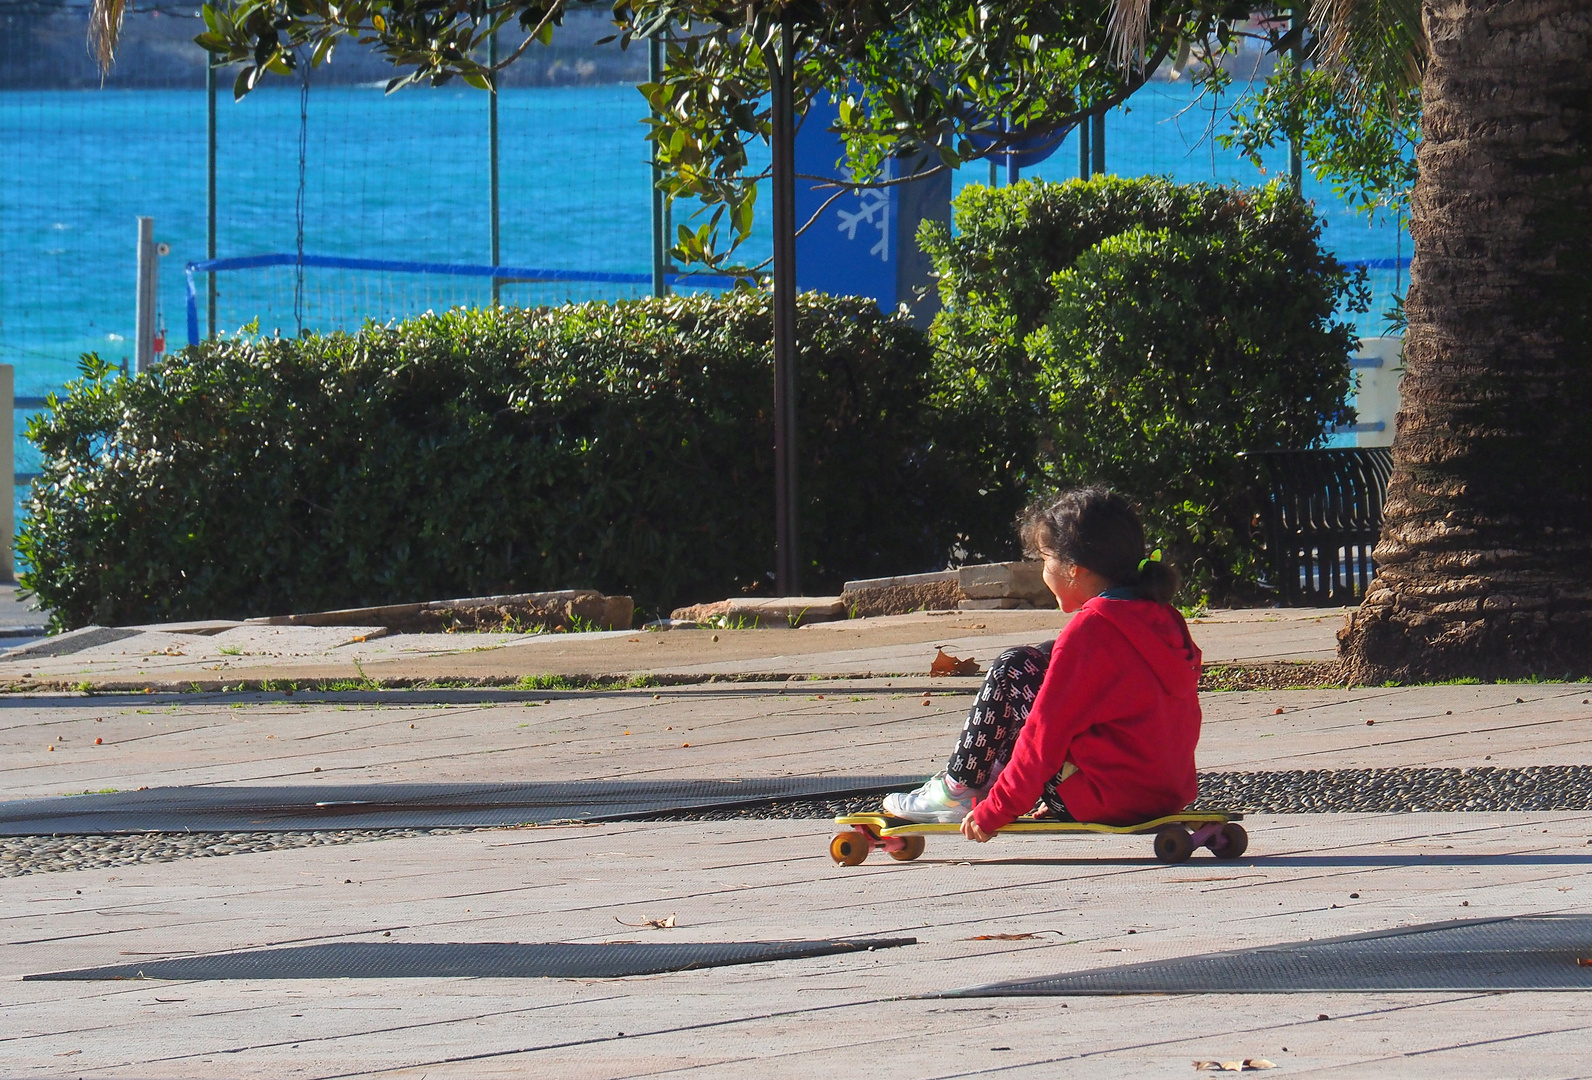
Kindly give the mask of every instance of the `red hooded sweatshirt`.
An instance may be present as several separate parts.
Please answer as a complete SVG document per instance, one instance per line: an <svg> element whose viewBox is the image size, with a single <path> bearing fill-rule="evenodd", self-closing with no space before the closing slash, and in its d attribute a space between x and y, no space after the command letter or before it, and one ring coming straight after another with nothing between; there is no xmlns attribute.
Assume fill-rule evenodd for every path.
<svg viewBox="0 0 1592 1080"><path fill-rule="evenodd" d="M1179 613L1173 607L1147 600L1094 599L1088 600L1058 636L1044 681L1014 747L1012 758L987 796L974 807L975 822L990 834L1034 808L1046 783L1070 760L1078 769L1058 786L1058 794L1075 820L1108 824L1131 824L1180 811L1197 798L1195 752L1202 718L1196 691L1202 656Z"/></svg>

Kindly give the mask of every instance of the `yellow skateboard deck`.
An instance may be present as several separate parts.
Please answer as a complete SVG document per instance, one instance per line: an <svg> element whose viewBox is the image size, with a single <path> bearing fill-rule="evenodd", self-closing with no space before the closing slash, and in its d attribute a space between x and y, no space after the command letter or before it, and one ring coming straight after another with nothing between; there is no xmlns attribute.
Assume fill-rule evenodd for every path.
<svg viewBox="0 0 1592 1080"><path fill-rule="evenodd" d="M1247 848L1247 833L1238 823L1243 814L1220 812L1186 812L1122 826L1028 818L1020 818L999 831L1003 834L1099 835L1130 835L1155 834L1155 856L1166 864L1186 861L1197 847L1208 847L1218 859L1237 859ZM959 823L917 823L881 814L849 814L833 819L844 829L831 840L830 853L837 863L851 866L860 865L873 850L884 850L899 861L910 861L923 853L927 834L960 834Z"/></svg>
<svg viewBox="0 0 1592 1080"><path fill-rule="evenodd" d="M1092 834L1139 834L1154 833L1169 825L1178 824L1189 826L1223 823L1242 820L1243 815L1218 812L1187 812L1154 819L1136 824L1120 826L1029 818L1021 818L1002 829L1001 833ZM834 818L835 825L844 826L866 826L883 836L922 835L937 833L960 834L960 825L956 823L915 823L881 814L854 814Z"/></svg>

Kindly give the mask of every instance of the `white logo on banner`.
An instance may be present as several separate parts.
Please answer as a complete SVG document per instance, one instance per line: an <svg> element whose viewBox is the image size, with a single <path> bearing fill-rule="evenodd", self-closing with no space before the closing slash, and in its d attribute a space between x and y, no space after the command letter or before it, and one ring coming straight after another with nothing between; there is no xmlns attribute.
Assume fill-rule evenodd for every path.
<svg viewBox="0 0 1592 1080"><path fill-rule="evenodd" d="M860 194L855 212L837 208L837 230L845 233L849 241L856 241L859 226L870 225L877 231L878 237L868 252L884 261L889 262L889 196L886 189L867 189ZM885 178L889 178L890 171L887 164Z"/></svg>

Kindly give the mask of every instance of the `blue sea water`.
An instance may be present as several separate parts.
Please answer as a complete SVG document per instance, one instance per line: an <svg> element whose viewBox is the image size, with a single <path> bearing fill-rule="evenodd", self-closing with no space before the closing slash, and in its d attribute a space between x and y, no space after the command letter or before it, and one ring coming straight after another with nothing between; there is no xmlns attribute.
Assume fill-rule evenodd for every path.
<svg viewBox="0 0 1592 1080"><path fill-rule="evenodd" d="M0 93L0 137L11 150L0 165L0 260L6 272L0 310L0 348L18 367L18 394L43 392L73 375L77 353L94 348L113 360L131 353L137 215L154 216L157 238L173 249L161 263L161 310L175 345L183 335L184 264L205 258L205 94L178 90ZM377 89L334 87L311 90L304 131L303 250L315 254L445 262L489 263L486 95L466 88L412 91L387 97ZM640 97L632 87L599 86L505 91L500 102L503 259L573 269L646 269L650 264L648 173ZM235 104L224 95L218 107L218 253L224 257L297 250L300 96L295 88L272 85ZM309 305L332 303L383 319L435 299L485 301L488 285L449 295L446 283L399 281L359 282L347 276L307 283ZM264 330L293 323L292 271L223 275L218 323L228 331L259 317Z"/></svg>
<svg viewBox="0 0 1592 1080"><path fill-rule="evenodd" d="M160 278L160 310L173 348L184 343L184 265L205 258L206 96L193 90L0 91L0 362L15 364L18 396L44 395L75 376L78 354L94 350L113 362L132 357L136 216L154 216L157 239L171 245ZM295 86L276 83L235 104L223 90L218 105L218 255L225 257L297 250L311 254L460 263L489 263L487 96L465 87L414 88L389 96L376 87L312 87L306 99ZM500 94L501 259L504 264L576 270L646 271L650 265L649 178L641 96L629 85L506 89ZM217 328L229 332L256 321L261 330L325 329L489 299L485 280L339 271L306 271L301 296L291 268L218 274ZM1164 174L1184 182L1260 183L1286 172L1285 149L1262 171L1214 145L1209 132L1227 127L1221 106L1197 100L1186 83L1152 83L1107 120L1107 169L1122 175ZM1367 222L1308 176L1305 188L1324 220L1323 244L1345 260L1408 258L1410 241L1394 224ZM533 303L639 294L640 286L544 285L504 287L504 302ZM1376 333L1392 293L1402 290L1403 270L1373 272L1374 311L1356 320L1362 334ZM1057 180L1077 175L1076 152L1070 140L1052 158L1023 174ZM745 254L754 263L769 251L766 213ZM980 163L960 171L955 188L989 181ZM30 472L37 458L20 437L20 415L17 470Z"/></svg>

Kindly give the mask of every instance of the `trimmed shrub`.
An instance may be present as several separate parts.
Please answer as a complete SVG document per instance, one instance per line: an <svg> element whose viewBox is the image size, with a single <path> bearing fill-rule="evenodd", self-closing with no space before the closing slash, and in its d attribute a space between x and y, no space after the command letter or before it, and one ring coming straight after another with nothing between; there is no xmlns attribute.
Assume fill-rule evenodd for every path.
<svg viewBox="0 0 1592 1080"><path fill-rule="evenodd" d="M1364 286L1319 247L1320 226L1311 209L1281 184L1252 189L1102 177L1062 184L1025 182L1003 189L968 187L955 203L958 236L930 225L919 237L936 261L945 305L932 330L938 354L938 401L958 415L984 460L1005 464L1004 474L990 481L1006 500L1085 482L1106 482L1141 504L1149 531L1186 572L1190 596L1235 601L1256 595L1258 543L1255 471L1240 455L1255 450L1317 446L1327 424L1349 420L1347 354L1356 341L1350 326L1332 321L1340 301L1364 310Z"/></svg>
<svg viewBox="0 0 1592 1080"><path fill-rule="evenodd" d="M189 348L142 376L124 380L90 357L80 380L28 429L44 458L19 543L24 587L36 593L59 627L210 617L238 617L507 592L586 587L633 595L644 610L770 589L773 539L771 317L766 295L744 293L717 298L677 298L530 310L456 311L346 335L226 340ZM843 579L940 566L983 501L928 411L931 365L926 339L901 317L881 315L871 301L806 295L800 299L799 400L804 588L837 590Z"/></svg>

